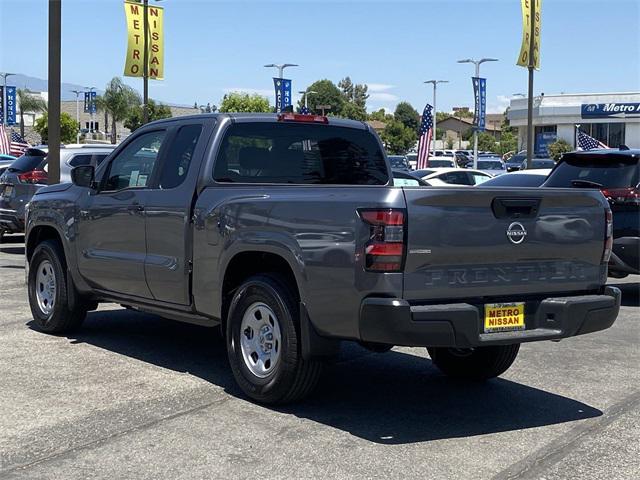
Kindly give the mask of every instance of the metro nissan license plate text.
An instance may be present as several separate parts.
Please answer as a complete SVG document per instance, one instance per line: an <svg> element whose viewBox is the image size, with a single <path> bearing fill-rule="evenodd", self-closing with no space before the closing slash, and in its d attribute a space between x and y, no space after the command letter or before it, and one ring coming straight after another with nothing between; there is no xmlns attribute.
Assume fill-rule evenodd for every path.
<svg viewBox="0 0 640 480"><path fill-rule="evenodd" d="M525 328L524 315L524 303L498 303L494 304L485 304L484 330L486 333L493 332L517 330L522 330Z"/></svg>

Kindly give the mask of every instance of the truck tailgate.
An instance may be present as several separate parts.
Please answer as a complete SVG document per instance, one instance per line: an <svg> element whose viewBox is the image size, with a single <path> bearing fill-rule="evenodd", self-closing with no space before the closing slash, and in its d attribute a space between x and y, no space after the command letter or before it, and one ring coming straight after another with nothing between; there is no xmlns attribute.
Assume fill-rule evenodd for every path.
<svg viewBox="0 0 640 480"><path fill-rule="evenodd" d="M605 237L605 217L606 201L599 191L570 189L523 188L516 189L496 188L404 188L408 216L406 256L403 297L411 301L450 300L489 297L509 297L550 293L594 290L606 282L606 269L601 263Z"/></svg>

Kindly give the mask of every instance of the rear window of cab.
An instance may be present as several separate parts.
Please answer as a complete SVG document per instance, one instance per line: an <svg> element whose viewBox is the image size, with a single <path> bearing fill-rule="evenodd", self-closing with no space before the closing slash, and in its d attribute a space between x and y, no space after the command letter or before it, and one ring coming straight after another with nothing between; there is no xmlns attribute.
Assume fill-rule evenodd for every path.
<svg viewBox="0 0 640 480"><path fill-rule="evenodd" d="M366 130L344 127L321 125L298 125L290 123L237 123L230 126L221 145L214 168L214 178L217 182L226 183L305 184L343 185L387 185L389 178L384 156L376 137Z"/></svg>

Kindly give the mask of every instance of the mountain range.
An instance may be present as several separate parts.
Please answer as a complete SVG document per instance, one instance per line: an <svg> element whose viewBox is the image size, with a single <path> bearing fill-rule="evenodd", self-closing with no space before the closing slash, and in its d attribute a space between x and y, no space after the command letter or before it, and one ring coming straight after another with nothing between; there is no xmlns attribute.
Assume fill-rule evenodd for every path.
<svg viewBox="0 0 640 480"><path fill-rule="evenodd" d="M15 74L7 78L7 84L16 87L38 92L44 92L48 91L48 80L21 74ZM85 86L76 84L63 82L61 85L61 100L75 100L76 96L71 90L84 90ZM103 90L96 89L98 94L102 94Z"/></svg>

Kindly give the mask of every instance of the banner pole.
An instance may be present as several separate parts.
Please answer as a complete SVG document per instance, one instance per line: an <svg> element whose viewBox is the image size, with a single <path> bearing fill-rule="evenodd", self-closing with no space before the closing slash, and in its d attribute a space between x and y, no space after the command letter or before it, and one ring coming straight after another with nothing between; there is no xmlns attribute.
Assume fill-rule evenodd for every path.
<svg viewBox="0 0 640 480"><path fill-rule="evenodd" d="M531 7L529 49L528 76L528 100L527 123L527 169L531 169L533 156L534 144L533 111L533 100L534 90L533 86L534 82L535 55L535 36L536 0L530 0Z"/></svg>
<svg viewBox="0 0 640 480"><path fill-rule="evenodd" d="M143 125L149 122L148 110L148 61L148 27L149 29L148 20L148 0L144 0L143 5L143 17L144 39L144 45L143 54L144 58L143 63Z"/></svg>

